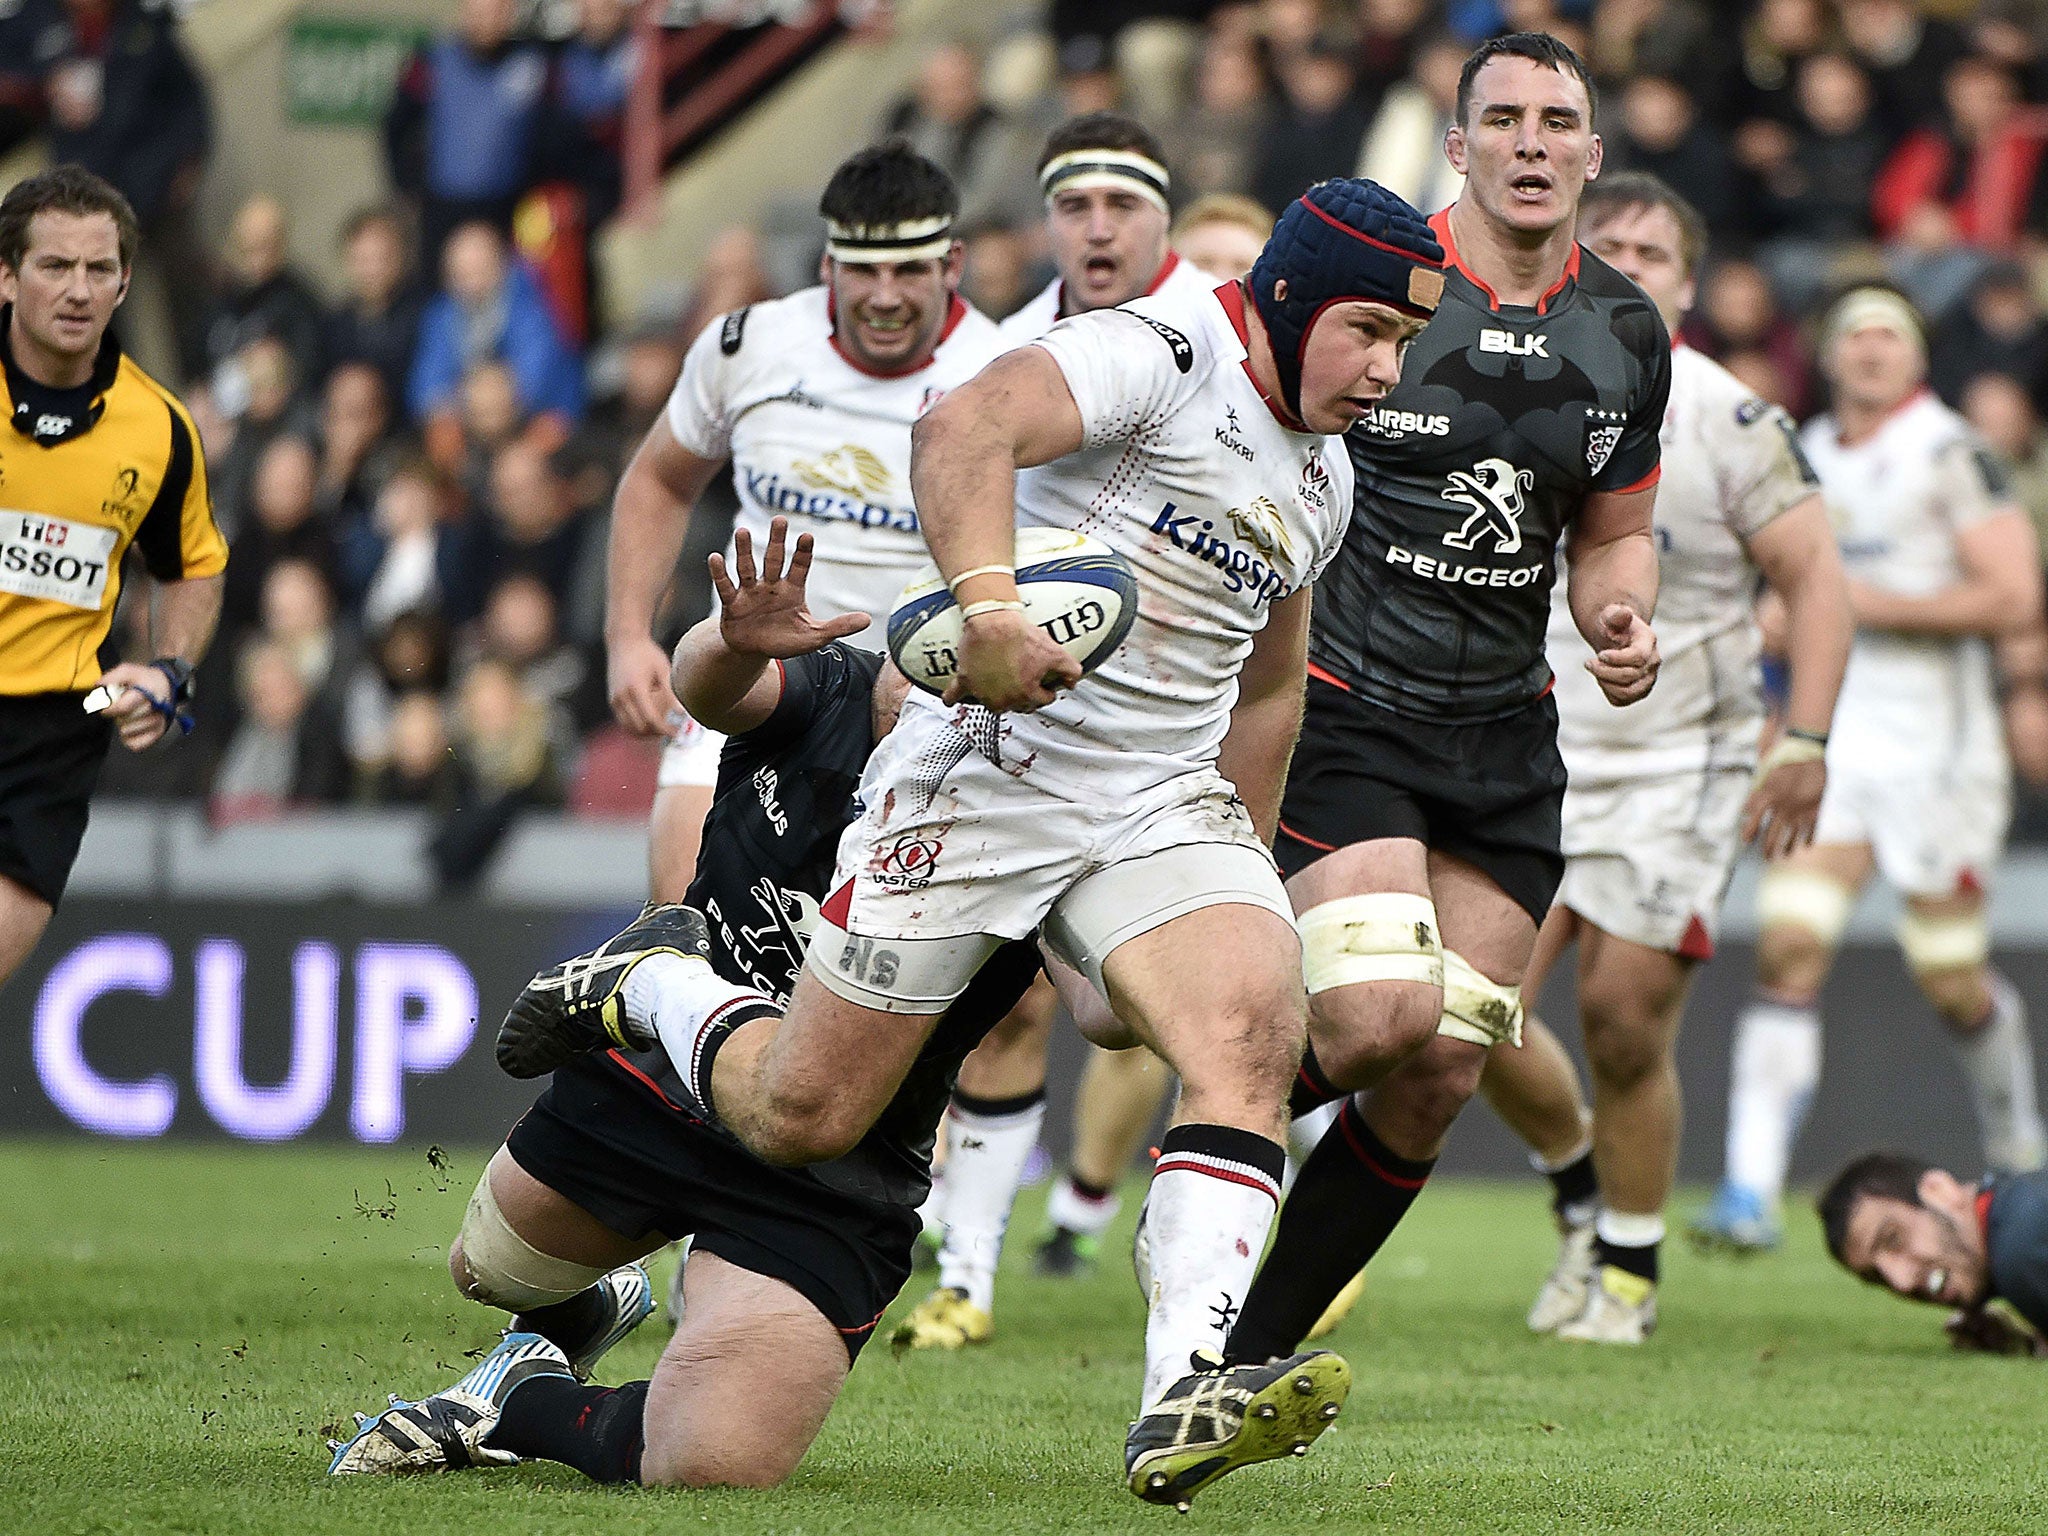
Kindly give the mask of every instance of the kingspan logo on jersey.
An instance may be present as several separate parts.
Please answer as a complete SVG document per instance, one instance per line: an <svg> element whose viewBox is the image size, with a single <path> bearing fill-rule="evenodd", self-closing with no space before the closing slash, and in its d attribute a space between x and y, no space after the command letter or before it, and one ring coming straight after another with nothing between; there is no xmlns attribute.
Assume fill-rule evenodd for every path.
<svg viewBox="0 0 2048 1536"><path fill-rule="evenodd" d="M1151 526L1151 532L1163 534L1174 547L1187 552L1221 571L1226 588L1233 593L1250 590L1258 603L1269 603L1288 592L1290 580L1256 551L1285 554L1284 522L1277 507L1268 498L1258 497L1246 508L1233 508L1228 515L1233 531L1255 547L1249 551L1216 534L1213 520L1180 512L1175 502L1167 502Z"/></svg>
<svg viewBox="0 0 2048 1536"><path fill-rule="evenodd" d="M1444 545L1462 551L1475 551L1490 537L1495 555L1515 554L1524 547L1520 520L1525 510L1524 497L1534 484L1534 474L1500 458L1489 458L1476 462L1470 471L1452 471L1440 497L1470 509L1462 525L1442 535ZM1460 564L1390 544L1385 562L1410 567L1418 577L1469 586L1524 587L1540 579L1543 564L1511 567Z"/></svg>
<svg viewBox="0 0 2048 1536"><path fill-rule="evenodd" d="M855 523L863 527L916 533L920 526L913 508L893 507L877 499L889 489L893 480L887 467L872 450L848 443L814 458L792 460L789 473L796 484L785 483L779 472L738 465L744 492L763 510Z"/></svg>

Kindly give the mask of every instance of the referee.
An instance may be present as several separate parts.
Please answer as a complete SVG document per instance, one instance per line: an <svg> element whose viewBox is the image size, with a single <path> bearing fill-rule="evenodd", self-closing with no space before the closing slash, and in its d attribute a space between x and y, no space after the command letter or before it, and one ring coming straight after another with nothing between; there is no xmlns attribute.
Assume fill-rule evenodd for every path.
<svg viewBox="0 0 2048 1536"><path fill-rule="evenodd" d="M62 893L88 822L90 796L115 731L130 750L142 751L161 739L174 719L188 728L192 670L204 653L220 611L227 546L213 521L197 432L183 406L123 355L107 327L128 289L138 230L135 212L116 188L77 166L62 166L18 183L0 201L0 349L7 425L0 427L0 984L5 982L37 943ZM133 543L156 586L146 626L153 662L116 664L109 636L125 555Z"/></svg>

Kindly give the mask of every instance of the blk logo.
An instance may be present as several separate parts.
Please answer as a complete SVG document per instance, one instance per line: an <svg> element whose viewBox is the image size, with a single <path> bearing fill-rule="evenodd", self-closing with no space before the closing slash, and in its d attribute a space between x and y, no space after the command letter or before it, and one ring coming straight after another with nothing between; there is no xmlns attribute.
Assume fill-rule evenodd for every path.
<svg viewBox="0 0 2048 1536"><path fill-rule="evenodd" d="M1500 329L1482 329L1479 334L1479 351L1484 354L1499 354L1512 356L1549 358L1546 337L1539 333L1520 335Z"/></svg>

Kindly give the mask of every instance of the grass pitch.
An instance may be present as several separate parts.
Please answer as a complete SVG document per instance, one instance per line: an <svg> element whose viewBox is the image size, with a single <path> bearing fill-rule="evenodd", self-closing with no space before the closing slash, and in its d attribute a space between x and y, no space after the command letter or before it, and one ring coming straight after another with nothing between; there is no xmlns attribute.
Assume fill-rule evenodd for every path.
<svg viewBox="0 0 2048 1536"><path fill-rule="evenodd" d="M496 1316L455 1296L441 1258L485 1155L473 1149L431 1163L425 1151L263 1151L0 1144L0 1532L39 1536L140 1532L314 1536L382 1531L599 1536L615 1532L933 1533L1191 1530L1300 1536L1305 1531L2040 1532L2048 1529L2041 1454L2048 1425L2048 1364L1951 1355L1934 1312L1866 1291L1829 1266L1810 1217L1796 1216L1786 1253L1743 1263L1669 1255L1661 1332L1641 1351L1567 1346L1527 1336L1520 1317L1553 1253L1538 1185L1432 1187L1376 1268L1364 1303L1331 1343L1350 1358L1358 1383L1344 1416L1306 1461L1254 1468L1224 1481L1183 1517L1139 1505L1119 1488L1121 1435L1138 1382L1141 1306L1124 1264L1111 1260L1085 1282L1040 1282L1026 1265L1040 1206L1028 1196L998 1300L998 1341L963 1356L892 1359L885 1341L869 1348L822 1437L790 1486L773 1492L703 1494L601 1489L554 1465L397 1482L327 1480L325 1437L393 1391L413 1397L452 1381L495 1332ZM658 1318L608 1358L603 1380L645 1374L661 1343Z"/></svg>

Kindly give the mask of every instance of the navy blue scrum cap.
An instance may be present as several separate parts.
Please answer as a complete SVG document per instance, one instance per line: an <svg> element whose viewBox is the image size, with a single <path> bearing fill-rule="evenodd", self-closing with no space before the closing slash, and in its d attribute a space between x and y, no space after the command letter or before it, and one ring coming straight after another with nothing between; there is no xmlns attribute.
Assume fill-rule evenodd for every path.
<svg viewBox="0 0 2048 1536"><path fill-rule="evenodd" d="M1325 308L1346 301L1371 301L1425 320L1434 314L1443 293L1445 253L1423 215L1403 199L1368 178L1335 178L1319 182L1286 208L1247 278L1249 291L1271 341L1286 407L1299 416L1301 369L1309 333ZM1286 298L1276 298L1276 283L1286 280Z"/></svg>

